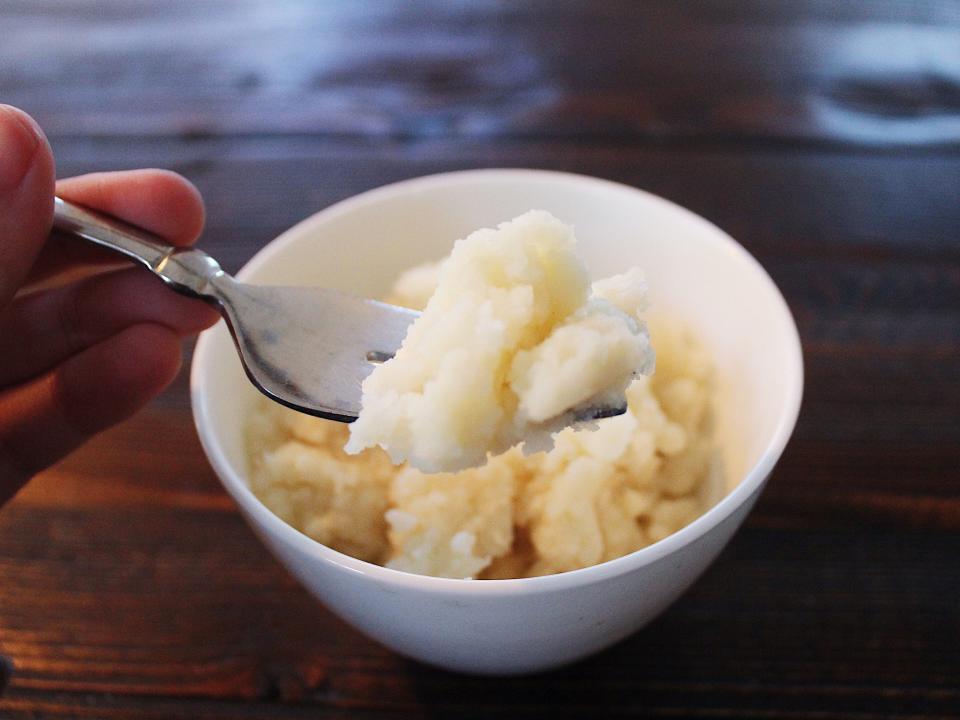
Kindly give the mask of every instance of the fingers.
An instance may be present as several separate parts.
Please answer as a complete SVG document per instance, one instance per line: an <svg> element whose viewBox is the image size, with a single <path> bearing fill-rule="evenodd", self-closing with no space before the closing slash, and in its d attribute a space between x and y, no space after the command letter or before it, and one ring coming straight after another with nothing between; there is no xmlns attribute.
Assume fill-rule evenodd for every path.
<svg viewBox="0 0 960 720"><path fill-rule="evenodd" d="M27 479L65 455L94 434L130 416L165 388L177 374L181 361L179 339L170 329L156 324L145 323L132 326L76 355L52 371L28 383L0 394L0 504L11 497Z"/></svg>
<svg viewBox="0 0 960 720"><path fill-rule="evenodd" d="M214 324L219 317L213 309L202 302L189 299L170 290L160 280L134 268L99 275L71 284L19 298L0 313L0 386L20 382L46 372L71 356L135 324L150 322L165 326L178 337L196 333Z"/></svg>
<svg viewBox="0 0 960 720"><path fill-rule="evenodd" d="M43 133L28 115L7 105L0 105L0 307L6 304L19 288L38 254L48 234L52 218L54 179L55 175L52 154Z"/></svg>
<svg viewBox="0 0 960 720"><path fill-rule="evenodd" d="M95 173L58 181L56 188L61 197L127 221L162 237L169 243L180 246L192 244L202 231L205 215L202 199L196 188L183 177L170 171L155 169L142 169L130 171Z"/></svg>
<svg viewBox="0 0 960 720"><path fill-rule="evenodd" d="M0 313L0 384L23 383L0 392L0 503L13 494L25 480L77 446L89 436L131 415L163 389L174 377L180 365L179 335L194 332L210 325L217 317L208 306L174 295L157 280L140 271L132 270L97 276L72 285L21 296ZM111 256L91 252L80 240L49 238L56 176L50 147L37 125L23 112L0 104L0 309L8 305L26 280L39 280L78 262L98 262ZM205 214L199 194L191 184L173 173L157 170L93 174L60 182L55 189L66 198L148 229L170 243L183 246L194 242L202 229Z"/></svg>
<svg viewBox="0 0 960 720"><path fill-rule="evenodd" d="M181 176L165 170L146 169L120 172L95 173L59 181L56 186L57 194L66 199L89 208L111 215L156 234L164 241L177 246L188 246L195 242L203 228L205 213L201 196L194 186ZM30 275L31 282L37 282L79 264L116 263L117 255L72 238L59 236L55 234L45 246Z"/></svg>

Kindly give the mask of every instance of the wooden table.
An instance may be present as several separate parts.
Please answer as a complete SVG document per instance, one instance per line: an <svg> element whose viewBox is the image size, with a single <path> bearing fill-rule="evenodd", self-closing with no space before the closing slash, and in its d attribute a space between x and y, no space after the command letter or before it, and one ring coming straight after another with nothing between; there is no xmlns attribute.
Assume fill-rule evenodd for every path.
<svg viewBox="0 0 960 720"><path fill-rule="evenodd" d="M0 704L2 717L294 718L503 717L960 718L960 3L951 1L657 2L152 2L119 0L64 3L7 0L0 5L0 99L33 112L50 133L62 176L98 169L164 166L183 172L204 191L210 212L205 246L233 271L280 230L334 201L390 181L449 169L494 166L546 167L592 174L640 186L692 208L733 234L764 264L784 292L799 323L805 350L807 393L796 434L755 512L722 557L690 592L655 623L608 652L555 674L513 679L464 678L407 661L359 635L315 603L261 547L228 500L204 459L191 425L186 376L139 417L106 434L37 480L0 514L0 650L12 666Z"/></svg>

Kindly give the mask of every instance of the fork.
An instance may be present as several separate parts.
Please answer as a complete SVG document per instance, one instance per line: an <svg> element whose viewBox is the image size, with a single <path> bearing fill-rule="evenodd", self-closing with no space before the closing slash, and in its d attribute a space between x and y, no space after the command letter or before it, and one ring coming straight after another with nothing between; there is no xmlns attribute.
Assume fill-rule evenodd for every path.
<svg viewBox="0 0 960 720"><path fill-rule="evenodd" d="M360 412L361 384L376 364L390 359L402 343L410 324L419 316L419 312L325 288L256 286L240 282L224 271L213 257L195 248L177 248L146 231L100 213L79 206L57 197L54 202L54 227L62 233L83 239L125 256L156 274L174 291L211 303L226 321L247 376L258 389L273 400L301 412L335 421L352 422ZM576 413L574 421L581 422L622 414L626 407L590 407Z"/></svg>

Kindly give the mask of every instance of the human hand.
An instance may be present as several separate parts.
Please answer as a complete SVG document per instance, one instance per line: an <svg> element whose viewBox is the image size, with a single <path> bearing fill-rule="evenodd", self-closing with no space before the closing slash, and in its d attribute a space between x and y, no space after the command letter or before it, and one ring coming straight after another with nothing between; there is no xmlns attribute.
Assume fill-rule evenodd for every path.
<svg viewBox="0 0 960 720"><path fill-rule="evenodd" d="M49 238L54 194L139 225L178 246L192 245L203 227L204 209L198 191L182 177L166 171L144 170L93 174L55 182L53 153L38 126L23 112L0 104L0 505L10 498L33 475L57 461L94 434L132 415L174 380L181 363L180 339L212 325L219 317L209 305L172 293L146 271L126 266L101 272L83 271L112 258L69 238ZM84 275L69 282L55 279Z"/></svg>

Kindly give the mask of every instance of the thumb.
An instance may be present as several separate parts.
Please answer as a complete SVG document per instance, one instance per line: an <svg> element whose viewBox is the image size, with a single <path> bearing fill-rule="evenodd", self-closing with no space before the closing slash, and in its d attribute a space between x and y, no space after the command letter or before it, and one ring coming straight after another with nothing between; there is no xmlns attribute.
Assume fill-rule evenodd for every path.
<svg viewBox="0 0 960 720"><path fill-rule="evenodd" d="M51 230L55 176L53 157L48 143L39 127L26 113L7 105L0 104L0 307L6 305L22 283Z"/></svg>

